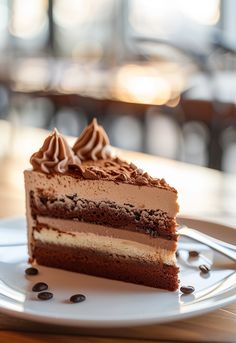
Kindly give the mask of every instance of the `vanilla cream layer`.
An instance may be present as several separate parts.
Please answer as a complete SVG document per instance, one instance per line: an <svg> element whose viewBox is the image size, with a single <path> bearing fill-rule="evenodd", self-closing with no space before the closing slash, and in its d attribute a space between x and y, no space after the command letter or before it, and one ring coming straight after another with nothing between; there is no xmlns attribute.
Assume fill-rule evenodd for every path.
<svg viewBox="0 0 236 343"><path fill-rule="evenodd" d="M56 174L52 177L40 172L28 170L24 172L25 176L25 183L27 192L31 190L37 193L38 188L44 190L47 194L58 195L70 195L77 193L78 197L97 202L104 201L112 201L121 206L128 203L133 205L137 208L144 209L159 209L167 213L171 217L175 217L178 211L177 194L170 190L162 189L157 187L143 186L121 183L116 183L112 181L96 180L80 180L67 175Z"/></svg>
<svg viewBox="0 0 236 343"><path fill-rule="evenodd" d="M150 246L150 247L159 248L167 250L172 250L173 253L176 249L177 245L176 241L164 239L159 237L158 238L154 238L144 233L118 229L101 225L85 222L52 218L48 217L38 216L36 221L40 224L45 224L49 227L62 231L66 233L70 232L75 233L92 233L96 235L109 237L110 238L117 238L123 240L133 241Z"/></svg>

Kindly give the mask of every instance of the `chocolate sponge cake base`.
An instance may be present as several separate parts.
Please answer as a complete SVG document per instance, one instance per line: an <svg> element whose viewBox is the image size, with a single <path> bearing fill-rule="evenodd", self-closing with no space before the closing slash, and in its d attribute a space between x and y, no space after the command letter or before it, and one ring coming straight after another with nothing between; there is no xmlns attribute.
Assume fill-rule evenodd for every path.
<svg viewBox="0 0 236 343"><path fill-rule="evenodd" d="M173 291L177 290L178 286L178 267L167 265L157 262L152 262L148 263L137 259L118 255L102 253L94 250L63 246L51 244L46 244L36 240L34 248L34 258L38 264L47 266L101 277L144 285L156 288L161 288Z"/></svg>

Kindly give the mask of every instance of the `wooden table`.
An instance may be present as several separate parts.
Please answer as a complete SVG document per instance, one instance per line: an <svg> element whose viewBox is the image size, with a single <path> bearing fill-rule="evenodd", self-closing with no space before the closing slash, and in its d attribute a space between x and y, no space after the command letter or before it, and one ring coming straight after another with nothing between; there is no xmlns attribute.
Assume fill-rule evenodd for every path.
<svg viewBox="0 0 236 343"><path fill-rule="evenodd" d="M76 342L80 338L85 342L115 342L119 343L146 342L236 342L236 303L208 314L189 319L166 324L119 329L87 329L71 328L52 325L46 325L18 319L0 313L0 342L48 342L52 340L60 342ZM133 161L142 168L157 176L164 177L179 190L179 200L182 214L207 218L236 227L236 175L228 175L212 170L133 152L122 152L123 157ZM38 149L47 134L42 130L11 127L7 122L0 122L0 217L24 215L25 211L24 206L23 169L29 166L28 160L31 153Z"/></svg>

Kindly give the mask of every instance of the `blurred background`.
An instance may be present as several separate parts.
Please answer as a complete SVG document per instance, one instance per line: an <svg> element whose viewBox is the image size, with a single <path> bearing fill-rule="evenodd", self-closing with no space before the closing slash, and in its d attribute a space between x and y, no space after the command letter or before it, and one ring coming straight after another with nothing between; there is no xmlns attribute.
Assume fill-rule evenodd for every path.
<svg viewBox="0 0 236 343"><path fill-rule="evenodd" d="M236 174L236 0L94 0L0 0L0 156L7 153L15 127L26 126L50 129L55 126L64 134L77 136L95 115L108 132L111 144L121 148L139 151L229 172Z"/></svg>

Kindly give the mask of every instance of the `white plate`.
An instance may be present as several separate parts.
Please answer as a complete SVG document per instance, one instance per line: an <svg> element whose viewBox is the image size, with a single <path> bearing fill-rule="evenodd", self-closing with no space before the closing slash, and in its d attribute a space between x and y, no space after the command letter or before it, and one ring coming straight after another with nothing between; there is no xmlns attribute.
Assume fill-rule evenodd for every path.
<svg viewBox="0 0 236 343"><path fill-rule="evenodd" d="M29 266L27 262L26 235L25 222L23 218L0 220L0 311L26 319L49 323L89 327L105 327L126 326L166 322L202 314L236 301L236 270L231 261L205 246L185 238L179 241L180 254L179 263L181 271L180 275L181 285L193 285L197 291L190 295L182 295L178 292L172 292L110 280L39 266L39 274L35 276L25 276L24 271ZM236 244L236 230L222 225L188 218L180 218L179 222L185 223L205 232L212 234L231 243ZM32 285L39 281L43 281L49 284L49 290L53 292L54 298L48 301L37 300L35 293L31 291ZM213 263L212 270L209 276L201 276L197 266L202 263ZM86 294L87 300L77 304L70 304L67 298L76 293ZM187 252L190 248L201 251L201 257L190 261Z"/></svg>

